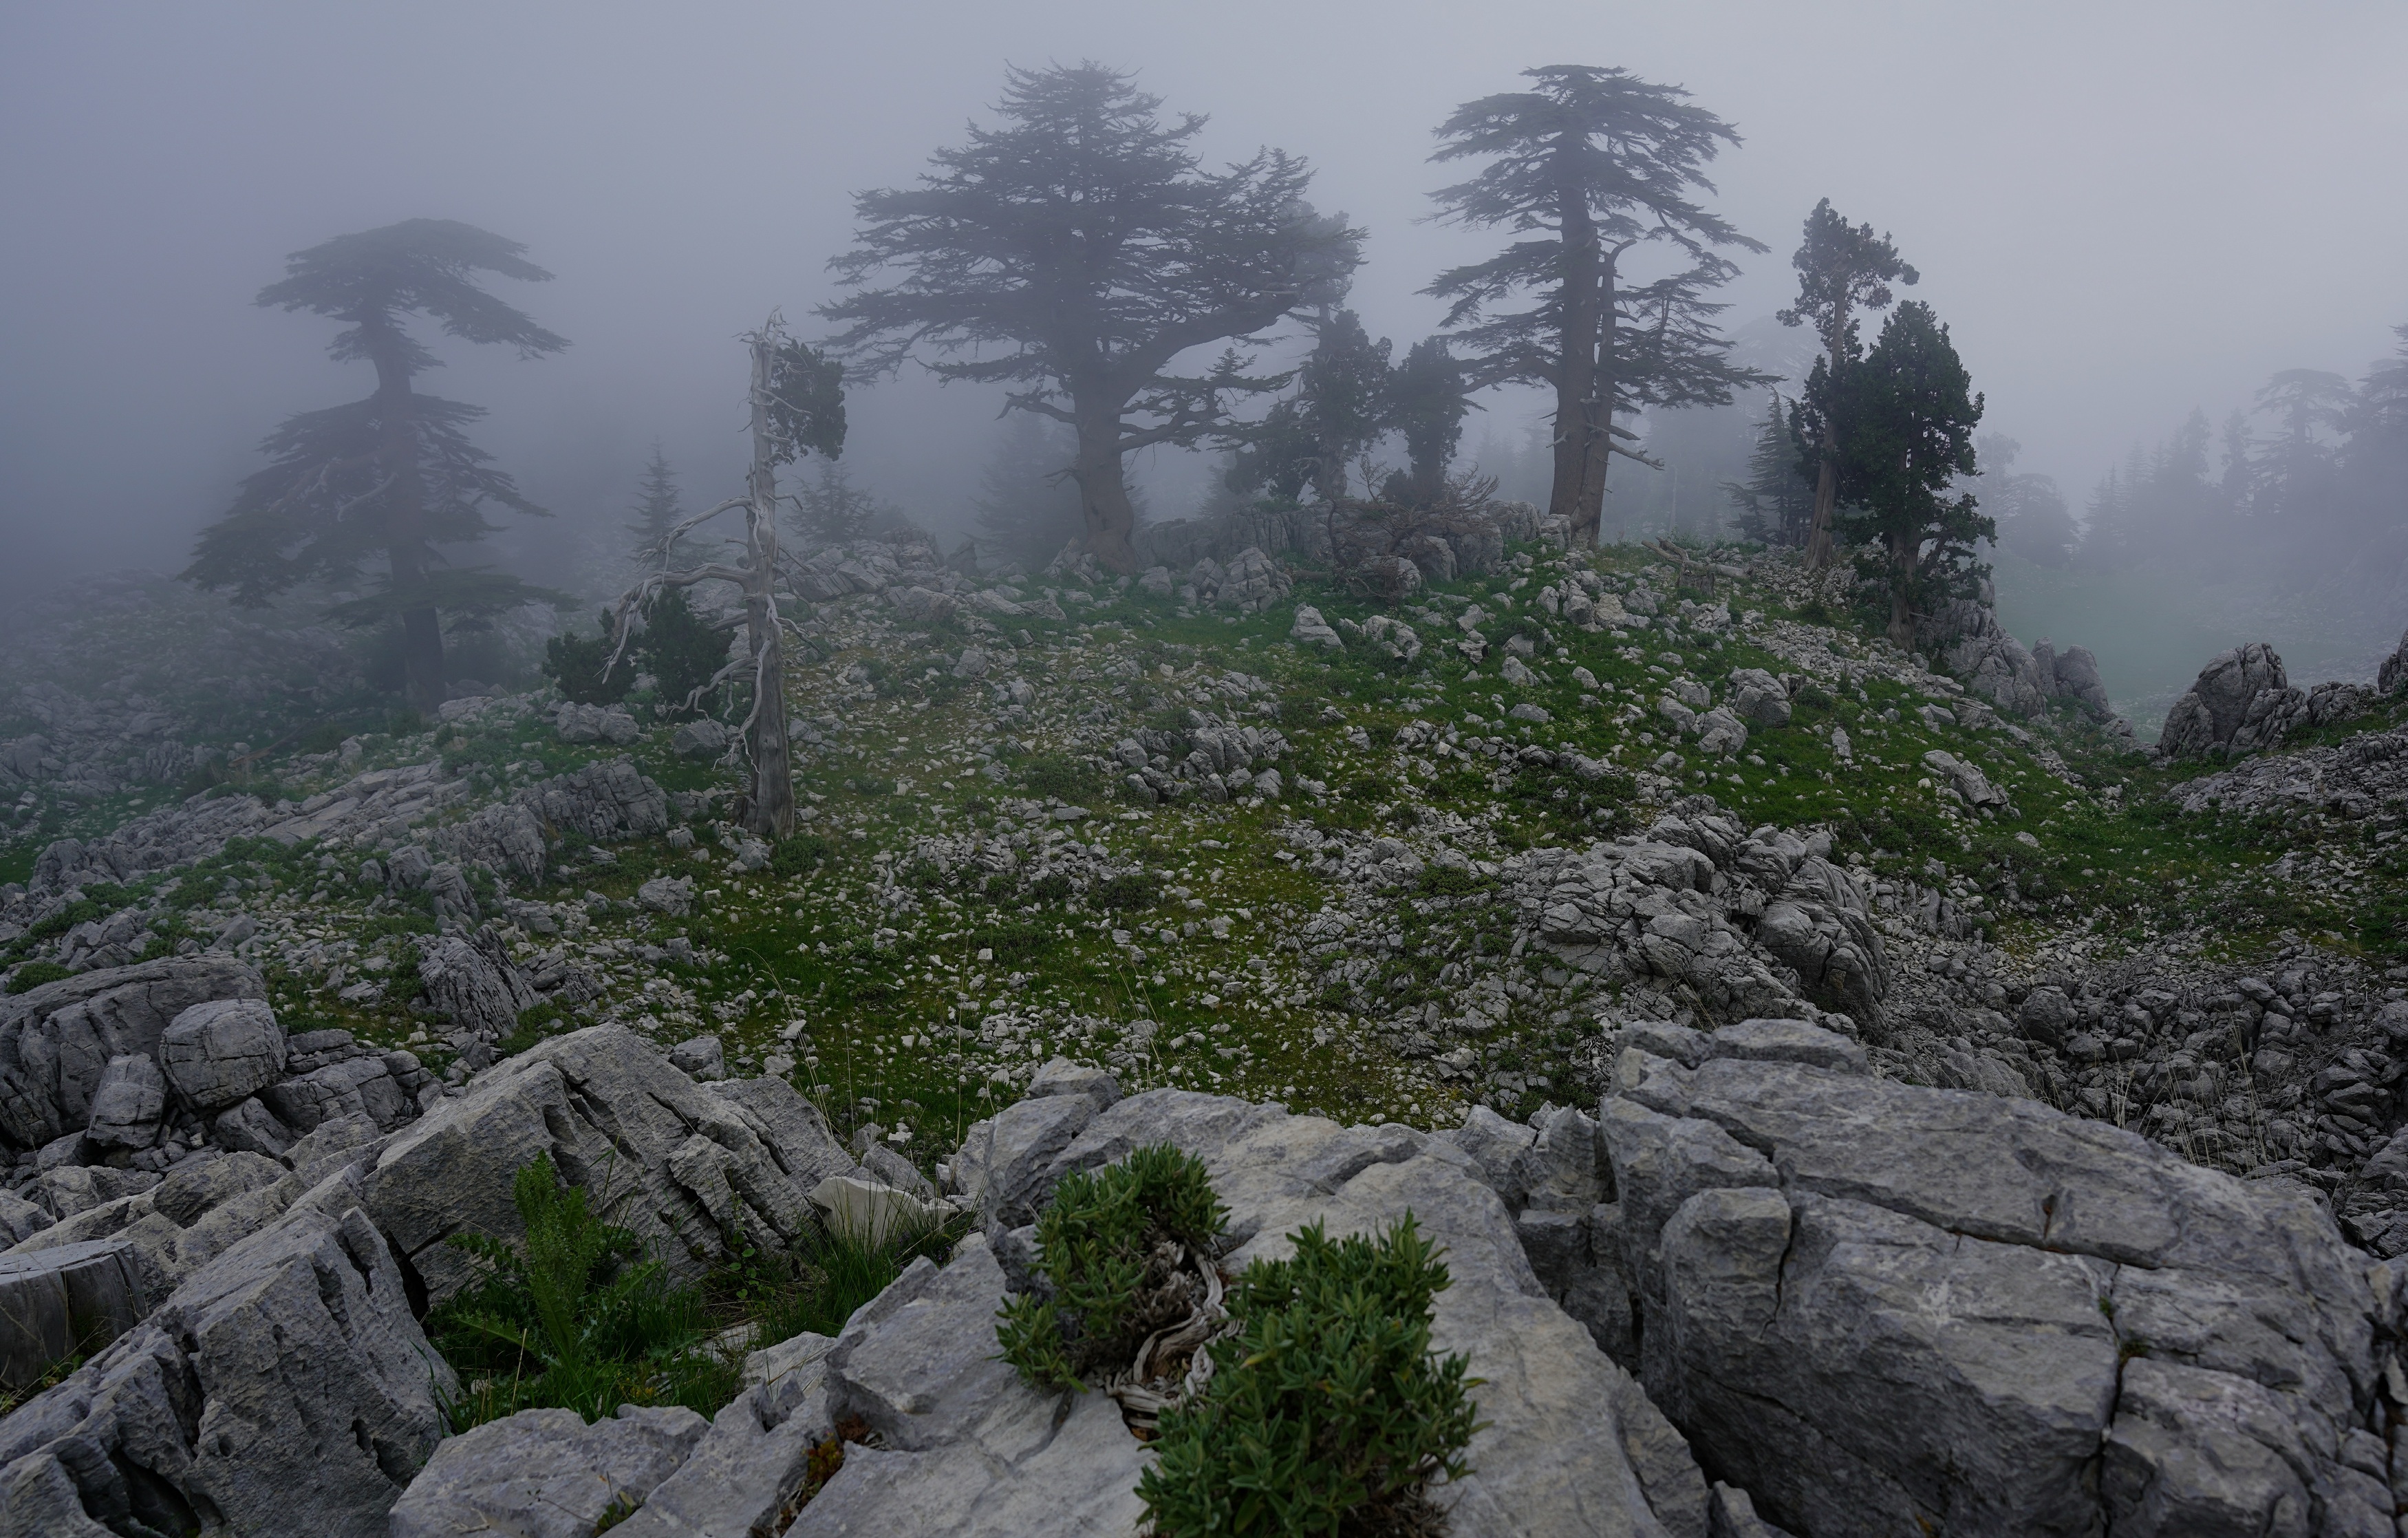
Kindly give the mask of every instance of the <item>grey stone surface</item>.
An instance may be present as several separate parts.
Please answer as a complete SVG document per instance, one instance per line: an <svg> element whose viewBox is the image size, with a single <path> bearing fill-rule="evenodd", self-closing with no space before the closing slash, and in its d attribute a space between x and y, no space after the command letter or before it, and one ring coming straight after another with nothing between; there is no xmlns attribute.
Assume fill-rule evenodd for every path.
<svg viewBox="0 0 2408 1538"><path fill-rule="evenodd" d="M158 1140L166 1101L166 1082L156 1061L149 1055L123 1055L110 1058L93 1093L86 1137L93 1145L108 1151L147 1149Z"/></svg>
<svg viewBox="0 0 2408 1538"><path fill-rule="evenodd" d="M230 956L204 954L90 971L0 999L0 1142L19 1149L38 1148L85 1126L103 1073L112 1056L155 1056L167 1026L187 1007L216 999L265 999L265 982L254 968Z"/></svg>
<svg viewBox="0 0 2408 1538"><path fill-rule="evenodd" d="M1717 1476L1749 1491L1763 1516L1809 1538L1857 1532L2384 1532L2388 1492L2341 1455L2382 1416L2376 1340L2392 1330L2396 1301L2306 1194L2203 1171L2121 1129L1993 1095L1904 1085L1801 1061L1713 1056L1693 1064L1627 1049L1601 1113L1626 1270L1638 1302L1642 1382Z"/></svg>
<svg viewBox="0 0 2408 1538"><path fill-rule="evenodd" d="M618 757L546 781L520 792L514 799L536 816L549 839L574 832L599 843L666 833L669 819L666 792L640 773L632 758Z"/></svg>
<svg viewBox="0 0 2408 1538"><path fill-rule="evenodd" d="M433 1298L447 1297L470 1277L470 1262L444 1239L466 1229L514 1243L523 1232L509 1194L516 1172L539 1154L549 1155L562 1178L604 1194L597 1212L651 1245L677 1280L695 1280L724 1248L724 1236L736 1229L781 1244L803 1237L816 1221L796 1173L826 1157L813 1139L783 1155L772 1148L782 1130L810 1123L790 1106L764 1115L743 1098L716 1095L670 1067L655 1049L620 1026L601 1026L550 1039L479 1075L462 1097L444 1099L382 1147L366 1179L367 1202L380 1226L419 1271Z"/></svg>
<svg viewBox="0 0 2408 1538"><path fill-rule="evenodd" d="M0 1260L88 1242L115 1239L129 1246L128 1264L143 1296L154 1300L164 1298L192 1273L282 1214L306 1187L303 1181L274 1161L251 1154L202 1153L186 1157L163 1179L150 1175L143 1187L72 1214L18 1242Z"/></svg>
<svg viewBox="0 0 2408 1538"><path fill-rule="evenodd" d="M724 1048L718 1035L704 1035L678 1043L670 1048L667 1056L671 1066L697 1080L716 1080L725 1077Z"/></svg>
<svg viewBox="0 0 2408 1538"><path fill-rule="evenodd" d="M1031 1099L1073 1095L1087 1099L1098 1112L1108 1108L1122 1097L1118 1080L1107 1070L1064 1057L1055 1057L1043 1064L1032 1078L1023 1098Z"/></svg>
<svg viewBox="0 0 2408 1538"><path fill-rule="evenodd" d="M130 1246L122 1239L107 1239L0 1255L0 1387L19 1391L36 1382L54 1364L74 1354L96 1351L134 1327L147 1311L148 1299L136 1271Z"/></svg>
<svg viewBox="0 0 2408 1538"><path fill-rule="evenodd" d="M388 1509L435 1448L441 1429L436 1396L457 1392L456 1383L420 1332L389 1248L357 1206L357 1185L338 1180L193 1275L146 1321L0 1423L0 1531L40 1531L66 1491L119 1531L188 1532L206 1526L261 1538L382 1538Z"/></svg>
<svg viewBox="0 0 2408 1538"><path fill-rule="evenodd" d="M449 1016L445 1035L465 1055L490 1061L490 1045L514 1032L519 1013L540 1001L535 987L510 958L496 933L488 927L470 939L455 935L435 936L423 941L417 970L430 1002Z"/></svg>
<svg viewBox="0 0 2408 1538"><path fill-rule="evenodd" d="M50 1226L55 1219L50 1212L12 1191L0 1191L0 1249L4 1249Z"/></svg>
<svg viewBox="0 0 2408 1538"><path fill-rule="evenodd" d="M1096 1115L1093 1101L1083 1096L1054 1096L1018 1102L968 1128L952 1165L954 1187L976 1204L990 1235L1033 1221L1035 1201L1041 1194L1038 1186L1051 1161Z"/></svg>
<svg viewBox="0 0 2408 1538"><path fill-rule="evenodd" d="M593 1538L605 1513L624 1503L644 1502L685 1462L710 1426L701 1415L683 1407L642 1408L630 1405L614 1417L588 1424L574 1410L540 1409L524 1411L445 1440L392 1508L388 1538L456 1538L461 1533L489 1533L494 1538Z"/></svg>
<svg viewBox="0 0 2408 1538"><path fill-rule="evenodd" d="M201 1114L214 1116L255 1094L283 1074L286 1059L286 1034L265 999L219 999L197 1004L179 1013L163 1033L160 1060L168 1083L181 1100Z"/></svg>

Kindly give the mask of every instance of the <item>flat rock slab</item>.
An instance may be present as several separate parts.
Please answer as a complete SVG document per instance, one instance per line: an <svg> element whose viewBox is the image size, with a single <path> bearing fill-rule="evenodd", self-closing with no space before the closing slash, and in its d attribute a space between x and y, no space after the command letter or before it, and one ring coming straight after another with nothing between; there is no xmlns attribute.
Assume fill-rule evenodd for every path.
<svg viewBox="0 0 2408 1538"><path fill-rule="evenodd" d="M445 1440L391 1512L388 1538L452 1538L470 1532L496 1538L592 1538L606 1513L642 1502L683 1463L709 1427L703 1416L689 1409L624 1407L617 1417L588 1424L574 1410L526 1410Z"/></svg>

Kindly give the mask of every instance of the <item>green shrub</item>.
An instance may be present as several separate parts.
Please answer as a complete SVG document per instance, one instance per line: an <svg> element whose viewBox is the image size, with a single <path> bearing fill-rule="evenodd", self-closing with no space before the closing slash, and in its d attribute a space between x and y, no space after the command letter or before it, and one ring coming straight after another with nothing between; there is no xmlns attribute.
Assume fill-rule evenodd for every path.
<svg viewBox="0 0 2408 1538"><path fill-rule="evenodd" d="M968 1226L968 1218L948 1221L897 1222L881 1236L839 1226L823 1230L791 1253L737 1243L737 1260L723 1270L718 1291L736 1310L753 1321L758 1341L784 1341L806 1331L836 1336L854 1312L883 1290L919 1255L942 1264Z"/></svg>
<svg viewBox="0 0 2408 1538"><path fill-rule="evenodd" d="M1030 882L1027 889L1030 898L1037 903L1051 903L1067 901L1073 894L1075 888L1072 880L1065 871L1052 871Z"/></svg>
<svg viewBox="0 0 2408 1538"><path fill-rule="evenodd" d="M1462 1356L1435 1357L1429 1349L1430 1302L1450 1278L1409 1215L1381 1238L1327 1239L1318 1223L1295 1234L1293 1259L1252 1264L1229 1293L1229 1307L1240 1332L1211 1345L1216 1373L1197 1401L1164 1413L1156 1459L1138 1484L1156 1538L1261 1534L1426 1534L1440 1531L1440 1518L1425 1493L1432 1478L1460 1479L1469 1470L1463 1452L1478 1428Z"/></svg>
<svg viewBox="0 0 2408 1538"><path fill-rule="evenodd" d="M71 970L55 962L44 961L31 961L19 966L10 977L7 990L9 995L22 994L41 985L75 975Z"/></svg>
<svg viewBox="0 0 2408 1538"><path fill-rule="evenodd" d="M1178 1245L1211 1262L1226 1230L1227 1213L1217 1201L1201 1161L1165 1143L1138 1149L1120 1164L1065 1176L1036 1225L1039 1264L1048 1290L1014 1295L1000 1312L997 1334L1003 1357L1034 1387L1080 1388L1088 1372L1126 1365L1149 1333L1187 1317L1197 1301L1183 1283L1193 1272L1182 1265Z"/></svg>
<svg viewBox="0 0 2408 1538"><path fill-rule="evenodd" d="M597 634L588 638L567 629L548 640L541 672L558 686L565 697L574 702L608 706L623 700L631 687L636 668L632 659L621 656L616 667L610 667L615 647L608 611L597 615Z"/></svg>
<svg viewBox="0 0 2408 1538"><path fill-rule="evenodd" d="M826 837L816 834L797 834L780 841L772 853L770 870L778 876L790 878L804 874L824 862L833 849Z"/></svg>
<svg viewBox="0 0 2408 1538"><path fill-rule="evenodd" d="M670 587L644 606L645 631L635 643L639 654L659 685L661 709L681 712L693 692L707 685L727 660L728 638L693 611L683 589Z"/></svg>
<svg viewBox="0 0 2408 1538"><path fill-rule="evenodd" d="M466 1399L449 1407L454 1432L531 1407L572 1408L590 1421L613 1414L620 1404L684 1405L709 1416L733 1398L741 1375L737 1365L700 1349L713 1330L698 1291L669 1286L660 1262L645 1257L634 1234L604 1223L590 1211L586 1188L560 1186L549 1156L538 1156L514 1179L513 1200L527 1232L523 1254L481 1234L454 1234L450 1241L482 1262L483 1278L430 1314L427 1333L469 1386Z"/></svg>
<svg viewBox="0 0 2408 1538"><path fill-rule="evenodd" d="M1092 895L1095 905L1108 910L1131 911L1151 908L1159 901L1160 894L1156 877L1147 871L1128 871L1110 878L1096 885Z"/></svg>
<svg viewBox="0 0 2408 1538"><path fill-rule="evenodd" d="M1103 796L1109 784L1102 775L1084 761L1065 755L1048 755L1031 759L1023 768L1023 780L1029 792L1036 796L1057 798L1069 803Z"/></svg>

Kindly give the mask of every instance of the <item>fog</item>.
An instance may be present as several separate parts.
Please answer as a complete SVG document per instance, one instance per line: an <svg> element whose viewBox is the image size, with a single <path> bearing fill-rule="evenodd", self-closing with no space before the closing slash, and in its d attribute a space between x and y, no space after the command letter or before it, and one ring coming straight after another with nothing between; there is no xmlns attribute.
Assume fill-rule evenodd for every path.
<svg viewBox="0 0 2408 1538"><path fill-rule="evenodd" d="M328 322L251 307L290 251L412 216L464 220L522 241L556 281L493 286L574 345L540 363L437 342L449 367L421 387L492 410L479 438L559 523L509 535L502 555L540 581L566 534L620 520L655 438L699 498L740 477L740 333L779 306L807 337L851 228L850 192L908 181L997 95L1004 65L1092 58L1131 70L1173 110L1210 112L1209 152L1230 160L1275 144L1313 161L1317 205L1346 210L1370 237L1352 303L1401 351L1440 318L1419 290L1440 266L1493 250L1493 238L1420 223L1449 169L1426 164L1432 126L1459 100L1515 86L1518 70L1549 62L1613 65L1685 87L1746 137L1716 165L1720 211L1770 247L1726 293L1734 331L1787 303L1799 222L1819 197L1895 235L1990 402L1987 421L2076 497L2141 439L2159 438L2196 406L2218 418L2281 367L2360 375L2408 313L2408 217L2397 161L2408 135L2408 11L2395 5L1678 5L1217 4L481 5L10 5L0 20L0 602L79 570L136 564L173 569L287 413L366 394L366 368L326 362ZM957 532L996 436L996 396L907 375L854 393L848 465L927 528ZM1177 514L1202 478L1168 453L1141 467L1156 514ZM1532 402L1495 397L1465 439L1522 431Z"/></svg>

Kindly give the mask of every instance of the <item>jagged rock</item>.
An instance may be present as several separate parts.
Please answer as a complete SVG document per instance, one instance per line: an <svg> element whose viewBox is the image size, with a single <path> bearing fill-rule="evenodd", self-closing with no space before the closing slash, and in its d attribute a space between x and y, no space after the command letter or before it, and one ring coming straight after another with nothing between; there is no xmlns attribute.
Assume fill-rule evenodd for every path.
<svg viewBox="0 0 2408 1538"><path fill-rule="evenodd" d="M1974 766L1942 750L1931 750L1924 754L1923 761L1927 768L1944 779L1971 807L1977 809L1985 807L2003 808L2009 804L2008 795L1993 783Z"/></svg>
<svg viewBox="0 0 2408 1538"><path fill-rule="evenodd" d="M550 837L574 832L598 843L664 834L669 825L666 793L639 772L632 759L624 756L596 763L520 791L515 799L537 816Z"/></svg>
<svg viewBox="0 0 2408 1538"><path fill-rule="evenodd" d="M1157 565L1148 568L1140 577L1137 583L1138 589L1156 597L1167 597L1170 596L1174 583L1168 567Z"/></svg>
<svg viewBox="0 0 2408 1538"><path fill-rule="evenodd" d="M2310 1198L2199 1169L2129 1133L2022 1100L1897 1084L1798 1061L1727 1056L1722 1035L1699 1035L1696 1066L1632 1047L1622 1055L1602 1116L1627 1268L1640 1301L1641 1370L1651 1398L1774 1520L1811 1538L1877 1531L2384 1532L2389 1491L2338 1451L2370 1431L2380 1375L2373 1344L2397 1306ZM1807 1028L1785 1024L1791 1053Z"/></svg>
<svg viewBox="0 0 2408 1538"><path fill-rule="evenodd" d="M1232 557L1218 588L1215 603L1251 613L1288 595L1292 584L1263 549L1250 545Z"/></svg>
<svg viewBox="0 0 2408 1538"><path fill-rule="evenodd" d="M1760 668L1734 669L1730 677L1732 692L1731 712L1739 720L1758 728L1777 728L1788 726L1792 715L1787 691L1781 682Z"/></svg>
<svg viewBox="0 0 2408 1538"><path fill-rule="evenodd" d="M29 1534L155 1531L191 1531L207 1525L260 1538L383 1538L388 1510L436 1446L443 1425L437 1399L457 1393L456 1381L417 1327L390 1250L339 1181L187 1279L152 1315L69 1376L0 1422L0 1530Z"/></svg>
<svg viewBox="0 0 2408 1538"><path fill-rule="evenodd" d="M528 806L513 799L482 808L461 823L437 831L431 838L437 847L460 861L482 865L496 872L511 872L531 883L542 880L546 868L546 846L542 823Z"/></svg>
<svg viewBox="0 0 2408 1538"><path fill-rule="evenodd" d="M212 1133L220 1145L230 1150L253 1152L273 1157L280 1157L291 1145L295 1134L276 1118L261 1100L254 1097L220 1114L212 1125Z"/></svg>
<svg viewBox="0 0 2408 1538"><path fill-rule="evenodd" d="M1062 1419L1056 1396L1033 1394L995 1356L992 1320L1008 1284L992 1224L1023 1215L1065 1174L1121 1158L1140 1145L1168 1142L1202 1158L1231 1216L1232 1272L1258 1256L1284 1255L1294 1229L1318 1219L1334 1234L1378 1230L1412 1210L1425 1235L1445 1246L1452 1285L1436 1299L1433 1346L1468 1356L1484 1429L1469 1447L1470 1476L1436 1491L1456 1538L1510 1533L1705 1532L1707 1486L1676 1437L1583 1330L1544 1297L1498 1197L1473 1178L1459 1148L1401 1126L1348 1128L1221 1097L1158 1089L1088 1114L1076 1136L1039 1170L1016 1210L990 1205L990 1234L971 1238L941 1270L923 1261L852 1320L828 1359L829 1413L860 1416L891 1450L849 1454L844 1468L799 1516L791 1534L1130 1531L1138 1512L1130 1491L1146 1455L1105 1395L1073 1396ZM1028 1102L1059 1114L1075 1097Z"/></svg>
<svg viewBox="0 0 2408 1538"><path fill-rule="evenodd" d="M328 1123L364 1118L380 1131L389 1130L416 1114L415 1096L394 1074L382 1056L366 1056L326 1065L270 1086L259 1098L282 1126L306 1134Z"/></svg>
<svg viewBox="0 0 2408 1538"><path fill-rule="evenodd" d="M201 954L87 972L0 999L0 1143L21 1149L40 1147L85 1126L92 1113L92 1100L110 1058L122 1056L155 1056L169 1023L193 1004L226 999L265 999L265 985L257 970L231 956Z"/></svg>
<svg viewBox="0 0 2408 1538"><path fill-rule="evenodd" d="M473 1267L466 1255L443 1242L451 1233L473 1230L515 1243L523 1231L509 1193L516 1173L538 1155L548 1155L563 1179L601 1193L596 1215L635 1232L681 1281L697 1279L737 1229L777 1243L792 1243L814 1229L804 1178L827 1165L825 1129L796 1093L781 1080L760 1079L743 1095L714 1095L669 1066L652 1047L620 1026L597 1026L551 1039L484 1071L457 1098L442 1100L381 1149L366 1177L366 1204L381 1229L439 1301L469 1279Z"/></svg>
<svg viewBox="0 0 2408 1538"><path fill-rule="evenodd" d="M677 1044L670 1049L666 1056L670 1066L699 1081L718 1080L726 1076L722 1041L717 1035L704 1035Z"/></svg>
<svg viewBox="0 0 2408 1538"><path fill-rule="evenodd" d="M684 916L692 912L695 887L692 877L677 877L654 876L638 886L637 900L644 908L672 916Z"/></svg>
<svg viewBox="0 0 2408 1538"><path fill-rule="evenodd" d="M1728 756L1743 751L1747 743L1748 729L1728 708L1718 706L1697 718L1699 751Z"/></svg>
<svg viewBox="0 0 2408 1538"><path fill-rule="evenodd" d="M50 1226L55 1220L52 1215L41 1207L12 1191L0 1190L0 1249L5 1249Z"/></svg>
<svg viewBox="0 0 2408 1538"><path fill-rule="evenodd" d="M72 1355L96 1351L137 1324L146 1311L146 1297L134 1264L130 1244L111 1238L0 1255L0 1387L19 1391L38 1381L53 1365Z"/></svg>
<svg viewBox="0 0 2408 1538"><path fill-rule="evenodd" d="M1374 615L1363 624L1364 637L1374 649L1394 659L1410 663L1417 660L1423 649L1421 638L1412 626L1384 615Z"/></svg>
<svg viewBox="0 0 2408 1538"><path fill-rule="evenodd" d="M588 1424L572 1409L526 1410L444 1440L392 1509L387 1538L452 1538L466 1532L488 1533L496 1538L594 1538L605 1514L644 1502L688 1459L710 1427L704 1417L689 1408L624 1406L616 1417Z"/></svg>
<svg viewBox="0 0 2408 1538"><path fill-rule="evenodd" d="M672 730L670 741L672 750L683 757L704 761L714 760L725 753L731 737L727 727L716 720L702 718L681 723Z"/></svg>
<svg viewBox="0 0 2408 1538"><path fill-rule="evenodd" d="M1290 630L1290 639L1303 645L1318 646L1330 651L1341 651L1344 645L1343 639L1324 619L1318 609L1309 605L1298 605Z"/></svg>
<svg viewBox="0 0 2408 1538"><path fill-rule="evenodd" d="M167 1081L183 1102L204 1116L215 1116L274 1083L285 1071L287 1035L264 999L223 999L196 1004L179 1013L162 1034L161 1061Z"/></svg>
<svg viewBox="0 0 2408 1538"><path fill-rule="evenodd" d="M836 1344L826 1337L808 1334L747 1358L745 1392L720 1413L677 1471L658 1486L620 1530L626 1538L725 1538L776 1531L807 1480L810 1446L835 1434L824 1394L825 1354Z"/></svg>
<svg viewBox="0 0 2408 1538"><path fill-rule="evenodd" d="M26 1188L34 1201L56 1219L65 1219L156 1187L162 1177L154 1171L69 1163L46 1170Z"/></svg>
<svg viewBox="0 0 2408 1538"><path fill-rule="evenodd" d="M2305 695L2290 690L2281 658L2268 643L2256 642L2219 654L2203 668L2192 686L2169 712L2157 746L2168 756L2197 756L2214 750L2268 746L2279 739L2296 707L2304 705Z"/></svg>
<svg viewBox="0 0 2408 1538"><path fill-rule="evenodd" d="M429 1001L451 1020L449 1034L457 1046L487 1045L513 1033L520 1013L540 1001L535 988L510 958L497 935L488 927L470 940L453 934L423 938L417 970Z"/></svg>
<svg viewBox="0 0 2408 1538"><path fill-rule="evenodd" d="M554 715L555 727L563 740L571 742L588 742L603 740L623 746L638 741L643 729L624 706L614 705L607 707L569 702L560 706Z"/></svg>
<svg viewBox="0 0 2408 1538"><path fill-rule="evenodd" d="M248 1153L203 1153L181 1160L165 1178L153 1177L144 1188L82 1208L21 1241L7 1254L27 1256L61 1246L108 1239L128 1244L128 1264L144 1298L162 1299L189 1275L282 1214L304 1192L304 1183L276 1161Z"/></svg>
<svg viewBox="0 0 2408 1538"><path fill-rule="evenodd" d="M2374 686L2377 697L2387 697L2408 683L2408 632L2403 632L2401 643L2379 664Z"/></svg>
<svg viewBox="0 0 2408 1538"><path fill-rule="evenodd" d="M158 1140L166 1100L166 1082L155 1060L148 1055L125 1055L110 1058L93 1095L86 1137L104 1151L147 1149Z"/></svg>

